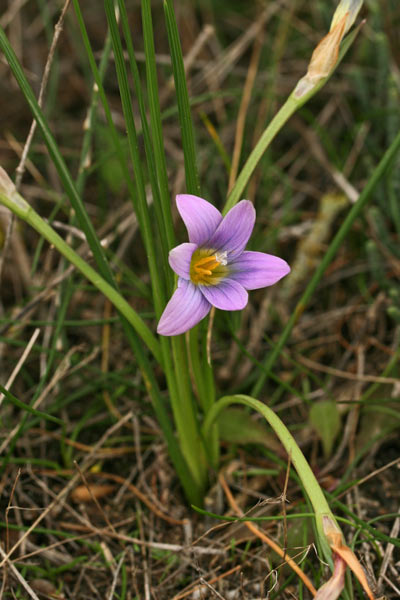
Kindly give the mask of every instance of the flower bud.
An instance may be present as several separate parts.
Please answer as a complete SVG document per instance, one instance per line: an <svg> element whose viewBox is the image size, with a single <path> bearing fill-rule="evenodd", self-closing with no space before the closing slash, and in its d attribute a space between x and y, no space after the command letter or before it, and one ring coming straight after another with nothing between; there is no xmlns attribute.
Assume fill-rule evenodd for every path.
<svg viewBox="0 0 400 600"><path fill-rule="evenodd" d="M344 34L346 34L354 23L357 16L363 4L363 0L341 0L334 14L331 22L330 31L332 31L340 20L347 14L347 18L346 23Z"/></svg>
<svg viewBox="0 0 400 600"><path fill-rule="evenodd" d="M308 68L307 73L298 83L294 91L294 97L300 98L309 92L323 79L329 76L333 70L338 60L340 44L344 36L353 24L362 5L363 0L341 0L333 16L329 33L319 42L312 55Z"/></svg>

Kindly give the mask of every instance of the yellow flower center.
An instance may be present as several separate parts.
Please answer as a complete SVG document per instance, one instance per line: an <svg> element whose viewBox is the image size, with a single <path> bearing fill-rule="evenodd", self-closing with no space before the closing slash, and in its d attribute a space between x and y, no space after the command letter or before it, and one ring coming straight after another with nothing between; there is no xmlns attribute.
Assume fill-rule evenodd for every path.
<svg viewBox="0 0 400 600"><path fill-rule="evenodd" d="M216 285L228 274L227 261L227 252L218 253L211 250L198 249L193 254L190 267L190 279L194 284L211 285Z"/></svg>

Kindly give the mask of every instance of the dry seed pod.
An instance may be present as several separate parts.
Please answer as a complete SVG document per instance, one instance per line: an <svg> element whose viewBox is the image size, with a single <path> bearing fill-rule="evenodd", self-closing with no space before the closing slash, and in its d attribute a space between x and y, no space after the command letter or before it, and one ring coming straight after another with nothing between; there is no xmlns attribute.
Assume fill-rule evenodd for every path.
<svg viewBox="0 0 400 600"><path fill-rule="evenodd" d="M82 502L85 503L89 503L109 495L114 491L114 485L102 485L94 484L87 487L83 485L77 487L72 491L70 496L72 501L78 503Z"/></svg>

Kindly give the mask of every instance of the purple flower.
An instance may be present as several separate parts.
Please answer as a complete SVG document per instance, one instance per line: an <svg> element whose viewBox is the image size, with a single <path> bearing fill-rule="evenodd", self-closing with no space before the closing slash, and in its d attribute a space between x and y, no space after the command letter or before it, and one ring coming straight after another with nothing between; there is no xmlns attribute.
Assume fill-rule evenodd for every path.
<svg viewBox="0 0 400 600"><path fill-rule="evenodd" d="M176 197L177 208L188 230L189 242L180 245L170 251L169 264L178 276L178 286L167 305L160 319L157 330L159 334L166 336L178 335L192 328L207 315L212 306L224 310L232 311L244 309L248 301L248 290L256 289L272 285L288 273L291 269L286 262L280 258L260 252L244 251L255 224L255 210L250 201L243 200L231 209L225 217L211 204L202 198L187 194L183 194Z"/></svg>

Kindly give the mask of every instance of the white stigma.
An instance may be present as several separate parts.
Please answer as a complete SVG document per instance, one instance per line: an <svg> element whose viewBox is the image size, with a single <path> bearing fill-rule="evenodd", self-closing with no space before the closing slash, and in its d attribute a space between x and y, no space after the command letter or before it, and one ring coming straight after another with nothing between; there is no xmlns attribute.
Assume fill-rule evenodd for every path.
<svg viewBox="0 0 400 600"><path fill-rule="evenodd" d="M227 251L223 251L225 252L218 252L214 255L216 260L222 265L224 266L227 265Z"/></svg>

